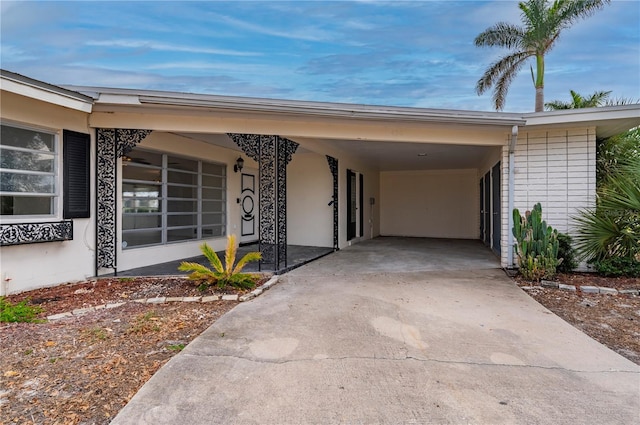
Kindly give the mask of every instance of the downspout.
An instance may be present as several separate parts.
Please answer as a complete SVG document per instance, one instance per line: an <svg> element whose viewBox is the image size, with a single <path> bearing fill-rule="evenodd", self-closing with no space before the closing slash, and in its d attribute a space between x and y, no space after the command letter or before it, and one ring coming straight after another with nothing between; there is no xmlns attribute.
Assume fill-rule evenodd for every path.
<svg viewBox="0 0 640 425"><path fill-rule="evenodd" d="M509 165L508 188L508 239L507 268L514 268L513 247L513 239L514 237L512 232L513 224L514 194L515 188L514 189L515 173L514 154L518 136L518 126L514 125L512 128L511 141L509 147Z"/></svg>

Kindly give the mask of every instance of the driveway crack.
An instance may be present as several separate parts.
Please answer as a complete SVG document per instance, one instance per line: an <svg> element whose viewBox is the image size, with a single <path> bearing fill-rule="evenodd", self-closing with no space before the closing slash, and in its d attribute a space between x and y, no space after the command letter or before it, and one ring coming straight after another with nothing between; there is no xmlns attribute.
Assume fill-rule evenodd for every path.
<svg viewBox="0 0 640 425"><path fill-rule="evenodd" d="M517 365L486 362L449 360L433 358L421 358L408 355L408 354L403 357L381 357L376 355L370 356L343 356L320 358L273 359L269 359L231 355L217 354L211 355L203 354L181 353L180 356L205 357L231 359L242 360L254 363L279 365L300 363L351 360L365 360L394 362L415 361L422 363L430 363L487 367L517 369L528 369L553 370L587 374L602 374L619 373L640 375L640 370L611 369L607 370L586 370L567 368L559 366L527 365Z"/></svg>

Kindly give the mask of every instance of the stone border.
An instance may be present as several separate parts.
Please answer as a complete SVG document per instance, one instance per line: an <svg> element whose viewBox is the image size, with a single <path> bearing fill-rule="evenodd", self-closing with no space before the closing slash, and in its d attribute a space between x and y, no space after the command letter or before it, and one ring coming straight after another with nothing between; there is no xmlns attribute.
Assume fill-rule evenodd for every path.
<svg viewBox="0 0 640 425"><path fill-rule="evenodd" d="M240 296L236 295L216 294L209 296L181 297L160 297L136 299L125 302L108 303L96 306L83 308L56 314L46 317L47 320L52 321L58 320L66 318L80 316L88 313L105 309L110 309L119 307L124 305L128 302L133 302L145 304L162 304L174 302L206 303L220 300L227 301L232 301L245 302L255 298L275 285L279 279L279 275L273 275L269 280L259 287L244 295Z"/></svg>
<svg viewBox="0 0 640 425"><path fill-rule="evenodd" d="M522 289L527 290L547 288L566 290L575 292L579 289L582 293L595 294L602 294L615 295L619 294L624 295L640 296L640 288L619 290L614 288L582 285L584 286L569 285L558 283L558 282L542 280L539 286L520 286Z"/></svg>

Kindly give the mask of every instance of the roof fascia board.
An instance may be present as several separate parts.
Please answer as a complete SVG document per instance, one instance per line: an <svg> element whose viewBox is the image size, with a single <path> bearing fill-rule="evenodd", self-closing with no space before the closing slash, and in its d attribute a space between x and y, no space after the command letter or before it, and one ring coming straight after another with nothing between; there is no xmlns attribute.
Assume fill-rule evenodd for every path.
<svg viewBox="0 0 640 425"><path fill-rule="evenodd" d="M337 103L226 96L169 92L142 90L68 86L69 88L92 95L98 99L96 104L104 107L137 104L132 98L137 97L139 104L166 108L166 110L194 108L235 112L257 112L308 116L360 118L370 120L392 120L433 122L512 127L514 125L524 125L525 121L521 114L420 108Z"/></svg>
<svg viewBox="0 0 640 425"><path fill-rule="evenodd" d="M87 113L91 113L93 105L93 99L87 96L59 87L45 83L3 70L0 76L0 89L20 95L75 110L81 111Z"/></svg>
<svg viewBox="0 0 640 425"><path fill-rule="evenodd" d="M235 112L249 112L322 117L345 118L371 120L416 121L436 123L447 123L511 127L515 125L523 125L527 122L518 115L502 115L496 116L489 113L480 113L461 111L432 110L413 108L390 108L359 105L288 101L278 101L266 102L261 98L262 102L250 103L247 98L240 101L236 99L181 99L170 97L142 96L138 97L141 104L163 106L170 108L200 108L220 110Z"/></svg>
<svg viewBox="0 0 640 425"><path fill-rule="evenodd" d="M600 122L604 122L614 120L640 118L640 105L636 104L634 105L628 105L608 107L589 108L527 114L522 117L526 120L526 127L563 124L591 124L596 125Z"/></svg>

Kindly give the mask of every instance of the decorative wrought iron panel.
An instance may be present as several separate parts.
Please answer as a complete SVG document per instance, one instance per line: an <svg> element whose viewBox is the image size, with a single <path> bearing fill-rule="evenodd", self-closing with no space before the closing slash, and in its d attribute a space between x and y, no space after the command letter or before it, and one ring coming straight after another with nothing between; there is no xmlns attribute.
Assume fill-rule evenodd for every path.
<svg viewBox="0 0 640 425"><path fill-rule="evenodd" d="M73 240L73 223L70 219L69 221L54 222L34 223L4 224L0 225L0 246L4 246L48 242Z"/></svg>
<svg viewBox="0 0 640 425"><path fill-rule="evenodd" d="M338 182L339 175L338 174L338 159L332 157L328 155L326 155L329 166L333 179L333 197L332 201L333 211L333 240L334 250L339 250L339 211L338 202L339 198L338 189L339 189Z"/></svg>
<svg viewBox="0 0 640 425"><path fill-rule="evenodd" d="M299 145L291 140L274 135L232 134L230 132L229 136L243 151L247 155L259 163L259 209L260 213L259 222L259 243L263 258L261 263L274 264L274 270L279 270L282 262L286 265L287 250L286 219L286 167Z"/></svg>
<svg viewBox="0 0 640 425"><path fill-rule="evenodd" d="M105 129L100 128L96 129L97 137L96 184L96 239L96 271L101 268L116 268L116 252L117 237L116 233L117 205L116 193L117 159L127 154L149 134L151 130L125 129Z"/></svg>

